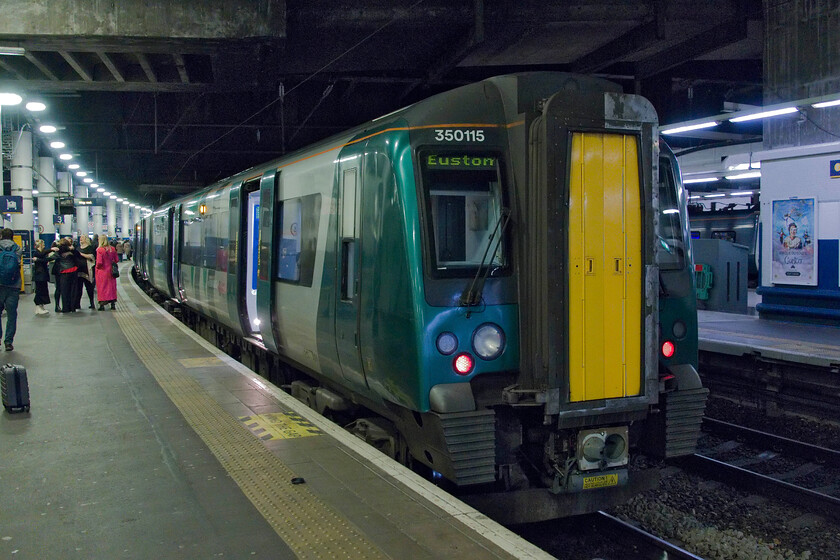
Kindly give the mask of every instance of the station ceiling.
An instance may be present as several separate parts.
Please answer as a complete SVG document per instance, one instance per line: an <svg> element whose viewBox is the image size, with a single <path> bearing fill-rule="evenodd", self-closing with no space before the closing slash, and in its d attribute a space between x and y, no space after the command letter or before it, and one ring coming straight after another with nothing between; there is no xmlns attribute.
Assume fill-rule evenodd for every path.
<svg viewBox="0 0 840 560"><path fill-rule="evenodd" d="M726 104L761 105L764 22L762 0L653 0L642 2L626 0L571 1L433 0L384 1L286 0L283 37L241 40L0 35L0 44L24 48L23 56L0 56L0 90L12 90L44 101L49 108L39 115L4 107L5 124L19 125L25 120L58 125L58 133L39 136L45 141L60 137L82 165L111 190L136 202L152 206L424 98L462 84L505 73L536 70L569 71L606 77L651 100L664 124L720 113ZM675 139L678 148L712 142L737 142L755 138L761 129L718 133L706 139Z"/></svg>

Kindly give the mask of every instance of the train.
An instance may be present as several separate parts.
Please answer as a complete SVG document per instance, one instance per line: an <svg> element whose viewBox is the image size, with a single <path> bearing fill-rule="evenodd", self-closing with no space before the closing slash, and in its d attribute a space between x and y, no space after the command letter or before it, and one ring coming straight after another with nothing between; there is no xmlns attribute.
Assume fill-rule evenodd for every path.
<svg viewBox="0 0 840 560"><path fill-rule="evenodd" d="M759 243L760 211L757 204L745 204L742 208L738 207L732 208L728 207L708 209L701 205L690 204L689 209L689 220L692 239L721 239L748 247L747 265L748 269L747 276L748 287L753 288L757 287L759 282Z"/></svg>
<svg viewBox="0 0 840 560"><path fill-rule="evenodd" d="M136 226L134 276L150 288L194 330L306 404L399 461L418 470L503 523L521 523L585 513L620 502L655 483L656 475L640 467L638 457L670 458L694 453L707 393L697 374L697 325L686 199L675 157L658 138L656 113L649 102L606 80L564 73L535 72L494 77L445 92L235 175L155 209Z"/></svg>

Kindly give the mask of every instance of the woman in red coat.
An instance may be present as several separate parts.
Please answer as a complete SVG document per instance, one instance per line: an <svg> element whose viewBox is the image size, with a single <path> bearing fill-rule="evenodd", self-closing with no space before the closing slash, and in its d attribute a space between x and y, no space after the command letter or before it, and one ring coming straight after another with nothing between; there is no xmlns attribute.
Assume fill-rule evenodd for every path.
<svg viewBox="0 0 840 560"><path fill-rule="evenodd" d="M117 299L117 292L116 279L111 275L112 263L116 263L118 259L116 251L109 243L107 237L103 235L99 239L99 247L96 253L96 272L95 270L97 297L100 311L104 310L104 305L110 302L111 310L115 309L115 303Z"/></svg>

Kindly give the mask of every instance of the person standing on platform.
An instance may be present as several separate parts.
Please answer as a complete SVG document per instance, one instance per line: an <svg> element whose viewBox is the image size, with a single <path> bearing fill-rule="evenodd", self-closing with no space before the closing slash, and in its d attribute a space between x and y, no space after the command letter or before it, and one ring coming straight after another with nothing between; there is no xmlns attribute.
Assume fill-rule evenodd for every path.
<svg viewBox="0 0 840 560"><path fill-rule="evenodd" d="M119 263L123 260L123 243L118 238L115 242L114 246L116 250Z"/></svg>
<svg viewBox="0 0 840 560"><path fill-rule="evenodd" d="M48 257L50 253L42 239L36 239L32 259L33 266L32 269L32 278L35 285L35 292L34 303L36 307L35 311L36 315L46 315L50 312L43 307L51 303L49 295L49 280Z"/></svg>
<svg viewBox="0 0 840 560"><path fill-rule="evenodd" d="M110 308L115 310L115 303L117 299L117 291L116 280L111 273L113 263L117 263L118 259L116 249L110 245L107 237L101 235L98 249L96 253L96 280L97 296L99 304L99 310L103 312L105 304L110 303Z"/></svg>
<svg viewBox="0 0 840 560"><path fill-rule="evenodd" d="M77 260L79 264L76 308L82 308L80 307L83 286L85 288L90 301L89 308L95 310L94 301L94 286L91 277L91 271L95 260L94 256L96 248L92 246L89 239L86 235L81 235L79 241L79 253L81 258Z"/></svg>
<svg viewBox="0 0 840 560"><path fill-rule="evenodd" d="M130 260L131 258L131 250L132 248L129 240L127 238L123 243L123 251L126 260Z"/></svg>
<svg viewBox="0 0 840 560"><path fill-rule="evenodd" d="M13 342L16 331L17 311L20 296L21 284L20 270L21 258L21 248L13 241L14 231L8 228L3 228L0 232L0 314L5 309L7 317L4 341L6 351L13 351Z"/></svg>
<svg viewBox="0 0 840 560"><path fill-rule="evenodd" d="M50 251L47 257L50 274L54 277L53 281L55 285L54 295L55 305L55 311L59 313L60 307L60 297L59 274L58 254L59 246L58 241L54 241L51 245Z"/></svg>
<svg viewBox="0 0 840 560"><path fill-rule="evenodd" d="M57 272L56 276L57 284L57 291L59 294L61 305L60 309L56 300L56 312L65 313L69 313L73 312L77 309L75 295L77 279L77 273L78 267L76 261L76 256L77 252L73 246L70 238L64 238L59 241L58 251L54 253L51 257L57 260Z"/></svg>

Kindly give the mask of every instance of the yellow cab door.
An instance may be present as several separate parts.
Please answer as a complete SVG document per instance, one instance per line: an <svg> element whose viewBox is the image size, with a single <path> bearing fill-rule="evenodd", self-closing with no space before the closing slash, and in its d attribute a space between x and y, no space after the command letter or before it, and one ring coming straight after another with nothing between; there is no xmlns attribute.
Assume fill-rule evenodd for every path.
<svg viewBox="0 0 840 560"><path fill-rule="evenodd" d="M640 196L638 137L626 134L574 132L571 143L568 238L569 272L569 401L574 402L634 396L641 394L643 373L641 361L643 288L642 224L643 220Z"/></svg>

